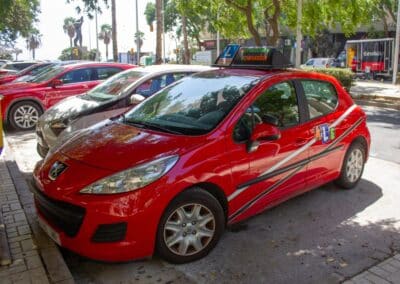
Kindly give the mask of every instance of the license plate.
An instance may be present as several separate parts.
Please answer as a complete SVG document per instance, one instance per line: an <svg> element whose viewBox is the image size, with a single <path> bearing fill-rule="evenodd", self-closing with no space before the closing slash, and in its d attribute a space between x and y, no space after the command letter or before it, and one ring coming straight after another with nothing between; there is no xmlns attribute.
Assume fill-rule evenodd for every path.
<svg viewBox="0 0 400 284"><path fill-rule="evenodd" d="M38 220L40 226L47 235L55 242L59 245L61 245L61 243L59 235L56 231L54 231L39 215Z"/></svg>

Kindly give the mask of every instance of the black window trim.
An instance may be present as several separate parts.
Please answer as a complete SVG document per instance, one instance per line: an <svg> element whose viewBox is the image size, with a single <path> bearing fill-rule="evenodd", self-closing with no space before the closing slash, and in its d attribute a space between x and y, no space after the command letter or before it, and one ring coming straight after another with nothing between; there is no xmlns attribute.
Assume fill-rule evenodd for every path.
<svg viewBox="0 0 400 284"><path fill-rule="evenodd" d="M93 69L93 67L89 67L85 66L83 67L81 67L69 70L59 76L57 79L62 80L62 77L66 76L68 73L83 69L88 69L90 70L90 74L89 77L93 76L92 75ZM95 81L97 80L89 80L87 81L76 82L64 83L63 81L63 85L77 84L79 83Z"/></svg>
<svg viewBox="0 0 400 284"><path fill-rule="evenodd" d="M279 127L277 128L281 131L289 129L293 127L296 127L306 122L307 122L307 113L305 108L305 104L304 100L305 100L304 92L301 86L298 86L302 84L296 80L290 79L288 80L283 80L274 84L271 85L266 89L259 94L249 107L251 107L255 100L260 96L267 90L273 86L284 83L288 83L294 87L298 107L299 115L299 120L297 124L285 127ZM231 136L234 143L238 145L247 143L247 141L239 141L235 140L234 135L234 130L236 126L237 125L244 114L244 112L240 117L238 121L236 121L235 125L232 130L232 134Z"/></svg>
<svg viewBox="0 0 400 284"><path fill-rule="evenodd" d="M313 121L319 119L332 113L336 111L339 105L339 96L338 91L335 86L335 85L330 82L326 80L317 79L311 78L299 78L294 80L296 85L297 85L302 98L301 97L302 103L302 107L305 111L304 115L305 119L303 123ZM331 112L312 118L310 118L310 114L308 106L308 104L304 89L302 84L301 81L314 81L326 83L330 84L333 88L335 92L337 100L337 102L335 106Z"/></svg>

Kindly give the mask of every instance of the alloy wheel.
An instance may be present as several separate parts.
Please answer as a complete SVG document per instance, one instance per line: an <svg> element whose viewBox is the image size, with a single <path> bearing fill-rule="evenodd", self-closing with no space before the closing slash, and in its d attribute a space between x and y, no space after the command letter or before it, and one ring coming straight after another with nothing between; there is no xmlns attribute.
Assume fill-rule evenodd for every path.
<svg viewBox="0 0 400 284"><path fill-rule="evenodd" d="M363 154L361 150L357 148L355 148L350 154L347 161L346 168L346 175L348 179L350 182L354 182L359 179L363 169L363 165L364 161Z"/></svg>
<svg viewBox="0 0 400 284"><path fill-rule="evenodd" d="M169 215L164 227L164 241L169 250L175 254L182 256L189 256L198 253L207 247L207 246L213 238L216 228L216 221L214 216L210 209L203 205L195 203L186 204L178 208Z"/></svg>
<svg viewBox="0 0 400 284"><path fill-rule="evenodd" d="M24 129L28 129L33 128L36 124L39 118L39 111L34 107L30 105L22 105L15 110L13 118L15 123L19 128Z"/></svg>

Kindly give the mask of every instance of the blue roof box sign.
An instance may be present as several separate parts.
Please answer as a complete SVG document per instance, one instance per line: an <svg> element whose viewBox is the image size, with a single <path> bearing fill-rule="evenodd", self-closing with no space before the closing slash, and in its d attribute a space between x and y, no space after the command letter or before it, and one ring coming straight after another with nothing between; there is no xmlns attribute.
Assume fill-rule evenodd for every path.
<svg viewBox="0 0 400 284"><path fill-rule="evenodd" d="M225 67L241 67L263 69L277 69L291 67L293 66L287 58L283 56L281 52L275 48L271 47L241 47L236 44L229 44L224 50L217 59L214 66Z"/></svg>

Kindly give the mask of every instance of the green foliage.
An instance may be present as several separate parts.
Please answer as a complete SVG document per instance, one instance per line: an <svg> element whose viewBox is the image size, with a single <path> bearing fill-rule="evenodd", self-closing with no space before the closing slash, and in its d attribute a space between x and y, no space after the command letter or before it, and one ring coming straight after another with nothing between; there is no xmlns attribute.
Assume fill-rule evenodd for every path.
<svg viewBox="0 0 400 284"><path fill-rule="evenodd" d="M89 51L85 50L86 49L81 49L80 51L82 58L80 59L85 60L90 60L94 61L96 59L96 55L97 49L93 49ZM74 47L70 47L63 50L62 50L61 54L58 59L64 61L73 59L73 55L72 57Z"/></svg>
<svg viewBox="0 0 400 284"><path fill-rule="evenodd" d="M24 37L28 36L30 32L33 27L33 23L37 20L37 16L40 12L39 7L39 0L0 0L0 44L5 45L13 45L19 34Z"/></svg>
<svg viewBox="0 0 400 284"><path fill-rule="evenodd" d="M152 28L153 23L155 20L155 16L156 10L155 3L151 2L148 2L145 8L145 10L144 14L146 17L146 21L147 23L151 28L150 28L152 32Z"/></svg>
<svg viewBox="0 0 400 284"><path fill-rule="evenodd" d="M311 69L305 69L305 71L314 72L325 74L335 77L342 85L347 91L349 91L353 83L354 79L354 74L350 69L338 68L315 68Z"/></svg>
<svg viewBox="0 0 400 284"><path fill-rule="evenodd" d="M107 0L66 0L66 3L71 4L69 3L81 2L81 4L78 4L75 8L78 14L82 13L82 12L87 15L91 19L93 18L93 14L97 9L97 12L102 13L102 10L100 5L103 3L108 9L108 5L109 1Z"/></svg>
<svg viewBox="0 0 400 284"><path fill-rule="evenodd" d="M11 53L0 53L0 59L5 60L13 60L13 57Z"/></svg>

